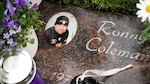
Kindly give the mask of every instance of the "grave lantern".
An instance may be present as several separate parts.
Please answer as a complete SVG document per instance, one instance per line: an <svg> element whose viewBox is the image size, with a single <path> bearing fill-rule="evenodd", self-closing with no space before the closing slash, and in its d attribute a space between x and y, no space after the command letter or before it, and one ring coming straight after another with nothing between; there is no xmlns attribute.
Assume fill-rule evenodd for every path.
<svg viewBox="0 0 150 84"><path fill-rule="evenodd" d="M0 82L3 84L3 83L10 84L22 83L29 84L49 84L43 80L36 68L36 64L34 60L31 57L27 51L23 50L18 50L17 54L14 56L10 56L4 60L4 58L1 58L0 61Z"/></svg>

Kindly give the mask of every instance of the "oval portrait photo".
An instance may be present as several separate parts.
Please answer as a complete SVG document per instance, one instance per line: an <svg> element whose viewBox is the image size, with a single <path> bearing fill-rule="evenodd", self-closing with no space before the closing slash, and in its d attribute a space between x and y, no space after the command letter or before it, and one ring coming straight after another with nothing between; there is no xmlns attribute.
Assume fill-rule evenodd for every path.
<svg viewBox="0 0 150 84"><path fill-rule="evenodd" d="M47 23L45 28L44 32L46 39L46 40L51 46L55 47L59 47L63 46L67 44L72 40L76 33L77 29L77 23L76 19L71 13L67 12L60 12L56 14L51 17Z"/></svg>

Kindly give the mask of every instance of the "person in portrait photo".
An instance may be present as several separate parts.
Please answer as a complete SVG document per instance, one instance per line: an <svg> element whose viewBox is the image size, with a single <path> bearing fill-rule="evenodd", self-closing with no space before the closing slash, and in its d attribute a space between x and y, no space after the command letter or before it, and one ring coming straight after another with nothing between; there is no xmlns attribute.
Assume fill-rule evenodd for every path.
<svg viewBox="0 0 150 84"><path fill-rule="evenodd" d="M69 33L68 28L69 21L68 17L64 16L59 16L56 20L55 25L54 23L54 27L53 25L50 29L49 27L45 32L44 31L46 39L49 44L55 47L60 47L66 44Z"/></svg>

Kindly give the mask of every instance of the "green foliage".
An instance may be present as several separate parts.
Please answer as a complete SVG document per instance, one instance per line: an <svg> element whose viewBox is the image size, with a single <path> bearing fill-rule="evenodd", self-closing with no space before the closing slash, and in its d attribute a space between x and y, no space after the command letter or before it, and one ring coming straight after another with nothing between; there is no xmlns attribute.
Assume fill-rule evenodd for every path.
<svg viewBox="0 0 150 84"><path fill-rule="evenodd" d="M147 27L141 31L141 34L143 38L142 37L142 42L140 43L143 43L149 40L150 40L150 23L148 22L144 22L144 25Z"/></svg>
<svg viewBox="0 0 150 84"><path fill-rule="evenodd" d="M98 10L104 10L109 12L113 12L125 14L135 15L135 11L137 11L136 6L136 2L137 4L138 0L50 0L50 2L61 4L69 4L74 5L85 8L92 8Z"/></svg>
<svg viewBox="0 0 150 84"><path fill-rule="evenodd" d="M15 41L19 43L17 44L21 46L22 44L22 47L26 47L28 42L32 44L34 43L34 39L33 38L29 38L25 37L29 34L29 29L32 28L34 28L36 30L42 30L42 28L41 28L44 23L44 22L39 19L40 15L40 12L39 14L38 9L34 9L34 10L26 8L28 7L26 6L25 5L23 9L25 10L21 10L20 13L17 14L12 17L15 18L19 18L18 21L23 29L22 28L22 32L18 33L18 36L22 34L22 37L25 39L21 39L19 42L17 39Z"/></svg>
<svg viewBox="0 0 150 84"><path fill-rule="evenodd" d="M4 7L2 3L0 1L0 25L2 26L4 15L3 16L4 8ZM1 27L0 26L0 28L1 28Z"/></svg>
<svg viewBox="0 0 150 84"><path fill-rule="evenodd" d="M118 9L122 9L128 11L133 11L131 10L136 9L135 6L135 5L137 1L138 0L92 0L92 4L96 5L96 8L99 9L107 9L105 10L112 9L118 10L121 11Z"/></svg>

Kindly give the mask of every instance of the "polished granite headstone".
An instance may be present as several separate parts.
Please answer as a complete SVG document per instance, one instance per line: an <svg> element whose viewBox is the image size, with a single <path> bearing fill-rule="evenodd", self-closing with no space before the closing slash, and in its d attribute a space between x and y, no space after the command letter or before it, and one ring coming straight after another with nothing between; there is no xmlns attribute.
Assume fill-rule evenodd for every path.
<svg viewBox="0 0 150 84"><path fill-rule="evenodd" d="M42 15L41 18L43 20L47 23L51 17L60 12L66 12L70 13L74 15L77 21L77 31L75 35L71 41L66 45L59 48L52 47L46 42L44 34L44 30L46 25L43 27L43 31L37 33L39 44L38 50L34 58L37 64L37 68L41 74L43 78L51 84L70 84L70 81L76 76L84 72L85 70L92 69L107 70L115 68L123 67L129 64L133 64L133 67L109 77L97 77L96 79L107 84L150 84L150 59L149 54L145 53L149 48L149 45L145 44L146 45L140 44L142 38L140 35L140 30L144 28L144 27L140 20L135 16L130 16L118 14L115 14L88 9L83 9L78 7L70 6L56 5L52 4L47 1L43 0L39 8Z"/></svg>

